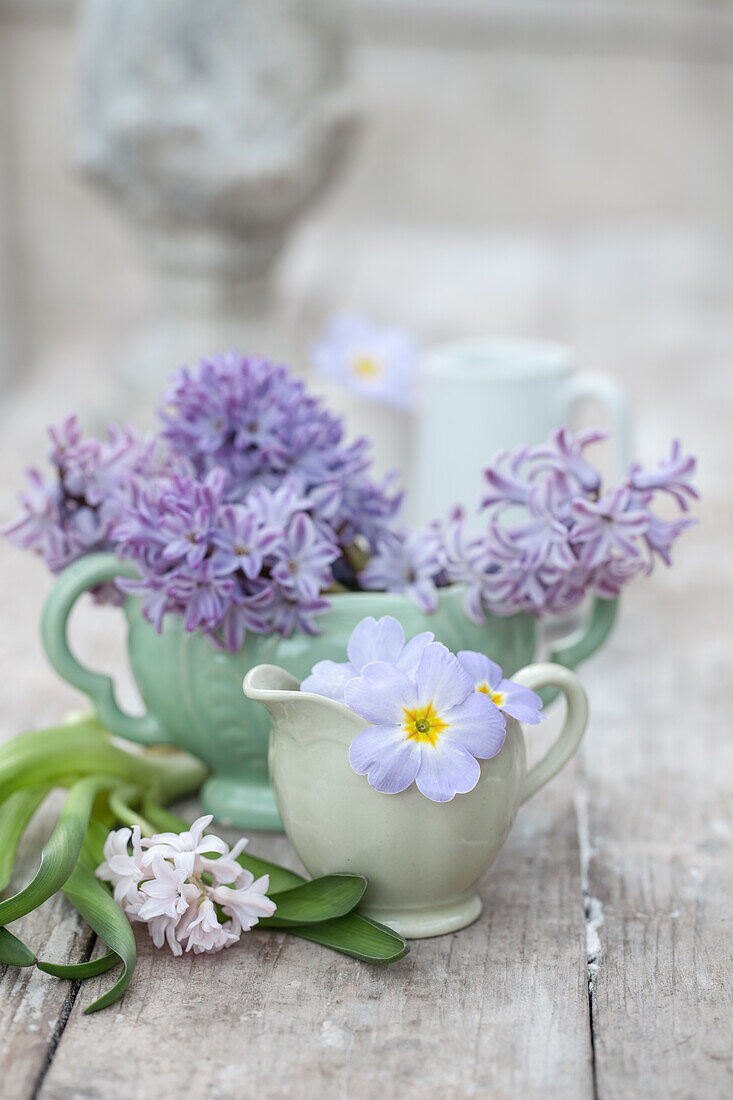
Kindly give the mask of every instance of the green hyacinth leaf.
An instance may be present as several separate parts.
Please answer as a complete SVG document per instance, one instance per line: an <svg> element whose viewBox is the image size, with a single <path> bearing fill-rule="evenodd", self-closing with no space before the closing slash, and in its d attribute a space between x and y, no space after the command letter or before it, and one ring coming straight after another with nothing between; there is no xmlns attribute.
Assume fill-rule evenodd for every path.
<svg viewBox="0 0 733 1100"><path fill-rule="evenodd" d="M114 744L109 733L92 717L57 727L25 733L0 746L0 803L16 790L41 785L69 785L80 777L97 774L112 775L152 792L164 801L180 797L197 789L208 774L205 766L186 753L168 749L137 751L126 751Z"/></svg>
<svg viewBox="0 0 733 1100"><path fill-rule="evenodd" d="M249 871L257 878L267 874L270 878L268 890L268 896L285 892L308 883L302 876L285 868L244 852L237 859L241 866Z"/></svg>
<svg viewBox="0 0 733 1100"><path fill-rule="evenodd" d="M110 831L96 816L97 807L95 807L95 814L91 817L81 850L80 859L90 870L94 871L104 860L103 848Z"/></svg>
<svg viewBox="0 0 733 1100"><path fill-rule="evenodd" d="M385 965L397 961L405 955L409 949L405 940L391 929L357 913L351 913L335 920L321 922L306 926L298 926L289 929L290 934L317 943L358 959L378 965Z"/></svg>
<svg viewBox="0 0 733 1100"><path fill-rule="evenodd" d="M279 893L268 890L268 894L277 905L275 916L260 920L260 924L272 927L285 927L331 920L349 913L361 900L367 885L366 877L347 874L333 874L314 879Z"/></svg>
<svg viewBox="0 0 733 1100"><path fill-rule="evenodd" d="M12 793L0 807L0 893L6 888L12 876L15 858L20 841L31 819L49 792L48 786L18 790Z"/></svg>
<svg viewBox="0 0 733 1100"><path fill-rule="evenodd" d="M37 963L38 969L55 977L69 979L86 979L107 972L121 961L119 955L113 950L96 959L77 964L56 964L39 960Z"/></svg>
<svg viewBox="0 0 733 1100"><path fill-rule="evenodd" d="M84 1010L88 1014L109 1006L120 998L131 980L136 964L136 948L134 935L129 921L110 893L95 877L92 871L81 860L63 887L63 893L100 938L123 962L123 970L116 982L104 995Z"/></svg>
<svg viewBox="0 0 733 1100"><path fill-rule="evenodd" d="M0 927L0 964L6 964L18 967L26 967L31 966L37 961L34 953L22 942L5 928Z"/></svg>
<svg viewBox="0 0 733 1100"><path fill-rule="evenodd" d="M86 834L94 800L98 792L116 781L105 776L90 776L77 782L69 792L60 813L57 824L42 852L40 866L33 880L23 890L0 903L0 926L4 926L37 908L56 893L69 878L78 860Z"/></svg>

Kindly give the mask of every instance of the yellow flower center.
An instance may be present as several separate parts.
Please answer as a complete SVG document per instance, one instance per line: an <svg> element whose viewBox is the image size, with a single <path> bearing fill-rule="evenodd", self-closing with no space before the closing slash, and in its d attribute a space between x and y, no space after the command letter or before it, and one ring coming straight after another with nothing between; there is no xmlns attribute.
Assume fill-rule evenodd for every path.
<svg viewBox="0 0 733 1100"><path fill-rule="evenodd" d="M503 692L492 692L490 685L487 683L483 683L476 688L477 691L488 695L498 708L503 705L505 696Z"/></svg>
<svg viewBox="0 0 733 1100"><path fill-rule="evenodd" d="M367 353L361 353L354 356L351 361L351 370L354 375L362 380L371 381L379 377L383 372L383 364L377 359Z"/></svg>
<svg viewBox="0 0 733 1100"><path fill-rule="evenodd" d="M426 743L434 747L440 734L449 725L436 714L432 701L424 707L411 710L403 708L405 719L404 729L407 739L422 743Z"/></svg>

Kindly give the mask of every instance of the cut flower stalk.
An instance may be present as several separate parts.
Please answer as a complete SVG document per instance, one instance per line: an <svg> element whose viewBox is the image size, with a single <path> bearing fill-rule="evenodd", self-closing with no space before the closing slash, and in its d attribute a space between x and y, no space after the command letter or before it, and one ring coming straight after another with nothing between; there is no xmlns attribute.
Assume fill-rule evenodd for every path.
<svg viewBox="0 0 733 1100"><path fill-rule="evenodd" d="M160 804L195 792L207 774L204 766L185 753L170 749L127 751L119 746L93 716L82 716L54 728L23 734L0 747L0 891L9 884L19 843L35 812L54 787L69 788L53 832L43 849L39 869L30 884L0 903L0 963L20 967L35 966L54 977L76 980L99 976L122 962L122 971L114 984L84 1011L94 1013L121 998L132 977L136 962L135 937L129 920L95 872L104 859L104 846L111 827L138 825L145 836L158 831L184 832L190 825ZM268 875L270 896L277 906L276 914L258 921L262 927L282 930L365 961L380 963L395 961L407 952L406 942L395 933L352 912L366 890L366 878L351 874L333 874L307 881L297 873L244 852L237 857L239 864L256 878ZM98 958L71 964L36 959L34 952L4 926L40 906L60 889L109 950Z"/></svg>

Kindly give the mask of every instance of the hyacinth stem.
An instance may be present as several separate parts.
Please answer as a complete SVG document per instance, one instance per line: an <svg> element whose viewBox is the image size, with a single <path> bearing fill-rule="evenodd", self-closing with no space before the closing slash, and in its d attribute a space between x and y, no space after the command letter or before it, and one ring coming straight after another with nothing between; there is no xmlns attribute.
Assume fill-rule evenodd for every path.
<svg viewBox="0 0 733 1100"><path fill-rule="evenodd" d="M185 832L190 824L161 805L196 791L207 774L202 764L186 754L173 749L123 750L92 715L81 715L61 726L21 735L0 748L0 891L10 880L18 845L33 815L54 787L67 787L68 792L53 833L42 851L40 867L30 885L0 903L0 964L34 966L54 977L77 980L100 975L122 961L122 970L114 985L85 1011L92 1012L112 1004L122 996L132 976L136 961L135 939L129 921L107 886L96 879L109 831L117 825L137 827L147 836L159 831ZM357 875L332 875L307 881L295 872L243 852L238 862L256 878L270 875L269 891L278 906L277 916L259 922L370 962L393 962L408 950L401 938L352 912L363 895L367 880ZM60 889L110 950L96 959L69 965L36 958L32 950L3 926L38 907Z"/></svg>
<svg viewBox="0 0 733 1100"><path fill-rule="evenodd" d="M22 789L11 794L0 808L0 893L6 888L11 878L18 846L31 819L50 791L50 787L43 786L35 788Z"/></svg>
<svg viewBox="0 0 733 1100"><path fill-rule="evenodd" d="M0 747L0 891L10 882L18 846L33 815L54 787L70 788L53 832L42 853L40 867L31 883L15 895L0 902L0 963L18 966L36 965L35 953L3 926L25 915L61 890L111 950L99 959L70 965L39 961L38 968L59 978L78 979L101 974L122 960L124 970L115 985L87 1011L104 1007L121 997L136 965L134 939L128 920L112 898L109 890L95 879L94 871L103 859L103 847L110 828L117 824L138 824L144 832L152 834L156 828L133 808L146 800L151 804L175 799L196 791L208 772L198 760L176 750L124 751L93 716L84 714L58 726L21 735Z"/></svg>
<svg viewBox="0 0 733 1100"><path fill-rule="evenodd" d="M345 560L356 577L364 569L369 559L369 554L354 543L352 543L342 548L342 553Z"/></svg>
<svg viewBox="0 0 733 1100"><path fill-rule="evenodd" d="M156 832L156 828L143 816L132 808L131 803L142 801L142 793L139 788L132 786L124 786L112 791L109 797L109 807L117 821L126 826L131 827L138 826L143 836L151 836Z"/></svg>

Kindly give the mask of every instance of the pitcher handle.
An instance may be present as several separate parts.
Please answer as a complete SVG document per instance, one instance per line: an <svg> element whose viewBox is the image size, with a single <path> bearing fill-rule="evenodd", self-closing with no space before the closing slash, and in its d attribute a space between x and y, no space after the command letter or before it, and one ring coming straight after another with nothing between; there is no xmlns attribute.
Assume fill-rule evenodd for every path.
<svg viewBox="0 0 733 1100"><path fill-rule="evenodd" d="M618 612L618 600L594 597L590 618L579 629L555 643L550 652L550 662L572 669L592 655L605 641L613 628Z"/></svg>
<svg viewBox="0 0 733 1100"><path fill-rule="evenodd" d="M616 452L617 473L619 477L632 460L632 424L627 397L624 390L612 376L605 373L590 371L579 371L571 376L568 383L567 396L571 409L575 409L582 401L589 400L594 402L606 411Z"/></svg>
<svg viewBox="0 0 733 1100"><path fill-rule="evenodd" d="M62 678L89 696L103 725L116 735L146 745L159 744L169 740L154 716L148 712L140 718L126 713L116 703L113 680L108 676L91 670L80 664L71 651L68 640L68 618L78 598L91 588L120 576L134 578L139 576L133 563L122 561L111 553L97 553L85 557L68 567L60 576L45 603L41 624L42 642L49 661Z"/></svg>
<svg viewBox="0 0 733 1100"><path fill-rule="evenodd" d="M531 768L526 777L521 802L526 801L552 778L569 760L577 750L587 725L588 715L587 695L578 678L574 673L557 664L543 663L526 667L512 676L513 680L533 690L549 686L559 689L565 696L567 703L567 711L563 727L556 741L541 759Z"/></svg>

